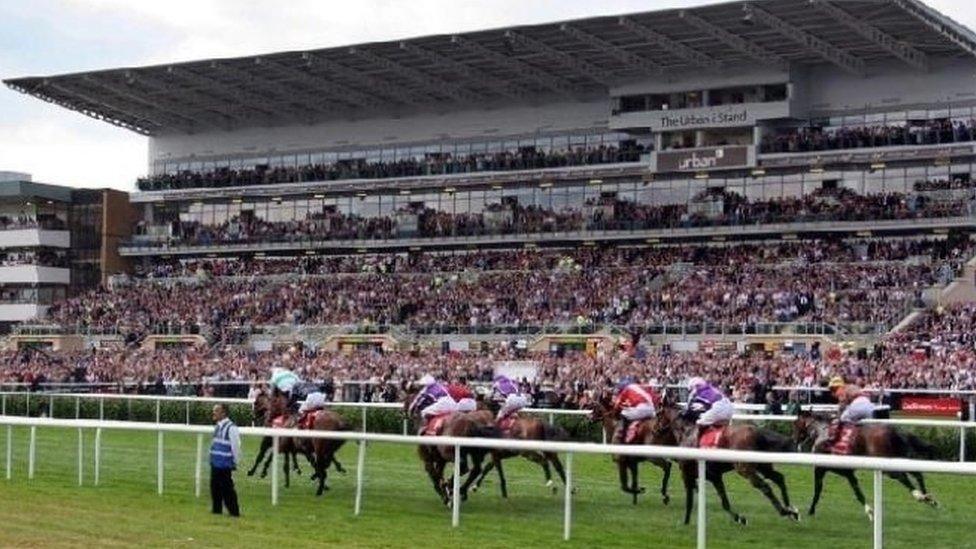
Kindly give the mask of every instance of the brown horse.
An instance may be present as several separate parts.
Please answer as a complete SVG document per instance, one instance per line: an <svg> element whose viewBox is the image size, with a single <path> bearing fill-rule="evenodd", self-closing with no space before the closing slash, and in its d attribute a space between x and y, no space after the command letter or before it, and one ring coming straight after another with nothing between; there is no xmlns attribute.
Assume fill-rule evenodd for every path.
<svg viewBox="0 0 976 549"><path fill-rule="evenodd" d="M866 424L859 427L852 449L851 455L896 458L915 458L934 459L934 448L911 433L901 433L886 425L878 424ZM801 412L793 425L793 440L798 449L810 444L816 452L829 452L830 448L825 448L814 443L827 439L826 433L829 427L830 419L825 417L819 417L809 412ZM827 472L833 473L846 479L869 519L873 521L873 511L866 500L854 471L849 469L814 467L814 493L809 512L810 516L814 515L823 490L823 481ZM922 473L916 472L889 472L885 475L896 480L906 487L917 501L938 507L938 503L932 495L928 493ZM918 483L918 489L914 486L909 476L913 477Z"/></svg>
<svg viewBox="0 0 976 549"><path fill-rule="evenodd" d="M497 437L498 433L489 410L480 410L469 413L454 413L444 420L435 436L454 437ZM418 446L418 454L422 461L435 491L441 498L444 504L450 506L453 488L453 484L445 481L444 474L447 463L453 463L455 455L454 446L441 446L422 444ZM462 501L466 499L469 488L482 472L482 464L488 451L481 448L467 448L461 447L460 452L461 463L455 463L459 476L468 476L459 489ZM408 410L417 392L407 392L404 401L404 413L410 419L423 422L419 415L410 415ZM423 435L423 429L419 429L418 434Z"/></svg>
<svg viewBox="0 0 976 549"><path fill-rule="evenodd" d="M285 456L283 467L286 487L290 486L290 468L289 457L291 457L291 464L299 475L297 459L299 453L304 455L315 472L310 480L318 480L317 496L329 488L325 484L327 477L327 469L331 464L339 473L346 473L341 463L335 458L335 454L345 441L339 440L315 439L297 439L290 437L279 437L277 451ZM297 418L287 410L287 403L283 395L273 396L264 391L260 391L255 398L253 409L256 424L259 420L266 426L272 426L273 418L285 415L286 421L282 427L292 429L297 428ZM349 430L349 426L339 414L326 410L317 411L313 424L313 430L341 431ZM254 465L248 472L248 476L253 476L262 460L265 460L260 478L265 478L273 457L269 452L273 444L273 437L264 437Z"/></svg>
<svg viewBox="0 0 976 549"><path fill-rule="evenodd" d="M557 454L553 452L494 450L490 452L491 460L484 469L471 490L477 491L486 477L493 469L497 470L502 498L508 498L507 483L502 465L503 460L517 456L521 456L539 465L543 470L547 487L554 493L558 491L552 479L551 469L555 469L564 486L566 482L565 472L562 463ZM564 440L568 437L564 430L557 426L548 424L535 417L520 417L515 419L508 430L500 433L504 438L519 440L551 441Z"/></svg>
<svg viewBox="0 0 976 549"><path fill-rule="evenodd" d="M645 492L645 488L639 486L638 471L638 465L643 461L649 462L662 470L663 475L660 493L664 504L668 505L670 501L668 487L672 465L670 461L662 458L647 458L615 455L612 460L617 463L621 490L626 493L631 495L633 504L637 504L638 496ZM589 417L593 421L602 423L605 439L615 444L622 444L623 433L618 433L618 418L613 415L609 397L594 400L589 407L591 413ZM642 445L653 445L676 446L677 442L670 431L656 432L652 420L644 420L638 428L638 434L633 444Z"/></svg>
<svg viewBox="0 0 976 549"><path fill-rule="evenodd" d="M723 509L739 524L747 525L747 518L732 511L723 478L725 474L733 470L747 480L769 500L780 515L798 521L800 513L791 505L784 476L773 468L771 464L708 462L706 466L706 478L716 489ZM733 450L771 452L789 452L794 449L789 439L771 431L760 429L753 425L743 424L726 426L721 437L720 448ZM698 429L694 420L687 417L676 409L668 407L661 410L655 420L655 429L660 437L670 431L681 447L698 447ZM696 460L679 462L686 493L685 524L689 524L692 510L698 472ZM777 485L781 493L783 502L779 501L766 479Z"/></svg>
<svg viewBox="0 0 976 549"><path fill-rule="evenodd" d="M271 395L262 389L258 392L252 405L252 415L255 424L271 428L273 420L280 414L281 406L275 403ZM302 451L291 437L279 437L278 446L275 450L284 457L283 469L285 478L285 486L290 487L290 471L293 467L297 475L301 473L296 456ZM265 478L272 461L273 455L269 453L273 445L273 438L269 436L262 439L258 454L252 467L248 470L247 475L253 477L263 460L264 464L259 478ZM290 418L284 427L295 428L294 418ZM304 453L305 457L314 468L314 463L310 454Z"/></svg>

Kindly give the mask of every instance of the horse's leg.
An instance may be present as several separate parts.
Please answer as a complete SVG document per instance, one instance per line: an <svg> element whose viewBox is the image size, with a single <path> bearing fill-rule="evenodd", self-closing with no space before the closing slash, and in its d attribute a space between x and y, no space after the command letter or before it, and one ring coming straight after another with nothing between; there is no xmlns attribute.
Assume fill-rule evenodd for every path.
<svg viewBox="0 0 976 549"><path fill-rule="evenodd" d="M938 507L939 505L938 501L930 494L929 494L925 484L924 475L919 472L909 472L908 474L915 478L923 497L924 502L934 507Z"/></svg>
<svg viewBox="0 0 976 549"><path fill-rule="evenodd" d="M495 467L494 451L492 453L493 459L484 467L481 473L475 482L471 489L473 492L477 492L484 480L490 473Z"/></svg>
<svg viewBox="0 0 976 549"><path fill-rule="evenodd" d="M896 480L908 489L916 501L921 502L925 502L925 497L924 492L916 488L906 473L901 472L886 473L891 478Z"/></svg>
<svg viewBox="0 0 976 549"><path fill-rule="evenodd" d="M254 464L251 469L247 472L247 476L253 476L264 458L266 453L271 446L272 445L272 441L271 437L264 437L262 439L260 447L256 458Z"/></svg>
<svg viewBox="0 0 976 549"><path fill-rule="evenodd" d="M632 459L628 461L628 465L630 472L631 487L630 487L632 495L632 504L637 506L638 499L638 495L644 492L644 489L639 486L639 461L636 459Z"/></svg>
<svg viewBox="0 0 976 549"><path fill-rule="evenodd" d="M332 441L315 441L321 443L315 447L315 460L316 474L318 478L318 485L316 495L321 496L329 488L326 484L328 474L327 469L331 459L330 453L333 451L330 446Z"/></svg>
<svg viewBox="0 0 976 549"><path fill-rule="evenodd" d="M507 484L502 465L502 456L494 452L492 454L492 464L497 471L499 478L501 494L504 499L508 499Z"/></svg>
<svg viewBox="0 0 976 549"><path fill-rule="evenodd" d="M554 492L555 490L552 479L551 472L548 462L544 455L539 452L525 452L521 455L528 460L538 465L542 468L544 475L546 487L553 489Z"/></svg>
<svg viewBox="0 0 976 549"><path fill-rule="evenodd" d="M555 470L561 481L564 487L566 486L566 477L564 468L559 457L557 453L551 452L543 452L543 454ZM573 488L575 494L575 487L574 489Z"/></svg>
<svg viewBox="0 0 976 549"><path fill-rule="evenodd" d="M792 506L789 497L784 475L781 473L775 470L771 464L763 464L757 466L757 471L764 477L777 485L781 493L784 506L798 517L799 513L796 508Z"/></svg>
<svg viewBox="0 0 976 549"><path fill-rule="evenodd" d="M748 521L745 517L732 511L730 503L724 483L723 474L716 471L709 471L706 464L706 477L713 485L718 493L723 510L727 512L732 517L734 522L743 525L747 525ZM704 497L704 494L699 494L699 497Z"/></svg>
<svg viewBox="0 0 976 549"><path fill-rule="evenodd" d="M769 485L758 473L755 466L750 464L737 464L735 467L740 476L746 479L770 501L780 516L786 516L794 520L798 520L798 514L792 510L785 507L779 500Z"/></svg>
<svg viewBox="0 0 976 549"><path fill-rule="evenodd" d="M260 478L266 478L269 468L273 461L273 453L277 452L277 448L274 448L272 443L272 446L267 454L267 456L260 475Z"/></svg>
<svg viewBox="0 0 976 549"><path fill-rule="evenodd" d="M289 454L287 450L281 452L283 455L284 459L282 460L283 464L283 468L285 481L285 488L290 488L290 469Z"/></svg>
<svg viewBox="0 0 976 549"><path fill-rule="evenodd" d="M872 522L874 519L873 509L868 505L854 470L844 469L832 470L837 474L847 479L854 493L856 498L862 506L865 513Z"/></svg>
<svg viewBox="0 0 976 549"><path fill-rule="evenodd" d="M668 486L671 473L672 463L666 459L652 458L649 461L656 466L662 469L663 473L661 488L662 502L663 500L664 505L668 505L670 501L670 497L668 493Z"/></svg>
<svg viewBox="0 0 976 549"><path fill-rule="evenodd" d="M681 462L679 465L685 487L686 499L684 523L686 525L690 524L690 519L694 502L694 494L696 486L697 475L694 469L698 465L694 462Z"/></svg>
<svg viewBox="0 0 976 549"><path fill-rule="evenodd" d="M814 467L814 492L809 511L809 515L811 516L815 515L816 509L817 506L822 494L824 477L828 471L826 468L818 467Z"/></svg>
<svg viewBox="0 0 976 549"><path fill-rule="evenodd" d="M292 467L294 470L296 475L302 475L299 465L297 457L298 451L297 445L293 445L291 449L290 454L292 462Z"/></svg>
<svg viewBox="0 0 976 549"><path fill-rule="evenodd" d="M346 474L347 472L341 464L336 458L334 454L331 459L331 462L337 472L341 474Z"/></svg>

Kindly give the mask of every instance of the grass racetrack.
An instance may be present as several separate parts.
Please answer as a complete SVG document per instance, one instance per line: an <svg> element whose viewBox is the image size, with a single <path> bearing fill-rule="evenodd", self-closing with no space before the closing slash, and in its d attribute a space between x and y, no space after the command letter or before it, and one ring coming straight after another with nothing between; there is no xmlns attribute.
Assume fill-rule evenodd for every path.
<svg viewBox="0 0 976 549"><path fill-rule="evenodd" d="M235 474L243 517L237 520L209 514L208 467L204 469L203 497L193 496L195 435L165 435L165 495L156 495L156 434L104 431L102 441L101 485L92 487L94 431L85 431L84 487L77 486L77 430L38 428L35 480L27 480L27 428L15 428L12 480L0 480L0 547L154 546L243 547L295 546L414 547L420 545L486 547L695 547L695 526L681 525L684 496L677 467L671 481L672 505L665 507L657 494L661 474L648 464L641 465L642 483L648 491L636 507L618 490L615 470L607 456L574 456L573 478L579 492L574 496L572 541L562 542L563 492L553 497L544 486L540 468L520 458L506 461L510 500L501 500L493 473L482 492L474 493L462 507L460 528L450 528L450 513L435 496L412 446L370 444L366 456L363 514L354 518L356 446L348 443L337 456L349 472L343 476L330 471L330 491L316 499L306 466L288 489L281 488L279 506L270 505L270 479L248 478L242 470ZM801 524L778 517L763 497L733 473L726 476L733 507L748 517L749 526L735 526L719 506L713 490L708 488L708 547L870 548L872 528L843 478L829 476L816 518L805 515L812 492L810 469L785 467L793 504L805 512ZM895 481L885 479L885 547L974 547L972 524L974 478L935 475L928 478L930 490L943 505L937 510L918 503ZM244 438L244 459L248 467L254 458L257 438ZM870 501L872 497L871 474L861 473L861 485ZM0 431L5 450L6 427Z"/></svg>

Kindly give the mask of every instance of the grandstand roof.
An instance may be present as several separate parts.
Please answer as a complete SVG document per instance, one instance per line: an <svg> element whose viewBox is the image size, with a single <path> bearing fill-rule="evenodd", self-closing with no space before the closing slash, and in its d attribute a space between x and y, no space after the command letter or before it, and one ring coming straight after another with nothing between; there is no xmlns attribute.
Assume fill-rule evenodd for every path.
<svg viewBox="0 0 976 549"><path fill-rule="evenodd" d="M312 123L332 119L358 118L425 110L454 110L469 105L538 101L549 96L577 99L605 94L610 86L654 76L710 72L721 75L724 68L750 63L781 67L830 63L849 73L863 74L869 64L897 59L910 70L926 70L932 58L976 56L976 34L917 0L756 0L715 4L693 9L647 12L387 42L133 68L122 68L44 77L4 79L10 88L144 135L185 134L249 127Z"/></svg>

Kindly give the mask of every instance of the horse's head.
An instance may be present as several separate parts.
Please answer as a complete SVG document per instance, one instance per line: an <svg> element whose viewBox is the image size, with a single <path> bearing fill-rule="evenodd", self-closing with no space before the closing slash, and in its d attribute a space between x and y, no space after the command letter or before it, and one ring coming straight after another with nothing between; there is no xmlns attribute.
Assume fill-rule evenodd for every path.
<svg viewBox="0 0 976 549"><path fill-rule="evenodd" d="M259 389L255 395L252 405L252 414L255 424L264 424L268 422L271 405L271 398L265 389Z"/></svg>
<svg viewBox="0 0 976 549"><path fill-rule="evenodd" d="M604 392L593 394L593 397L583 408L590 411L588 419L594 422L603 422L607 420L616 420L613 416L612 396Z"/></svg>
<svg viewBox="0 0 976 549"><path fill-rule="evenodd" d="M814 442L826 427L826 419L820 417L809 411L800 411L796 419L793 424L792 440L797 449L802 449L804 445Z"/></svg>

